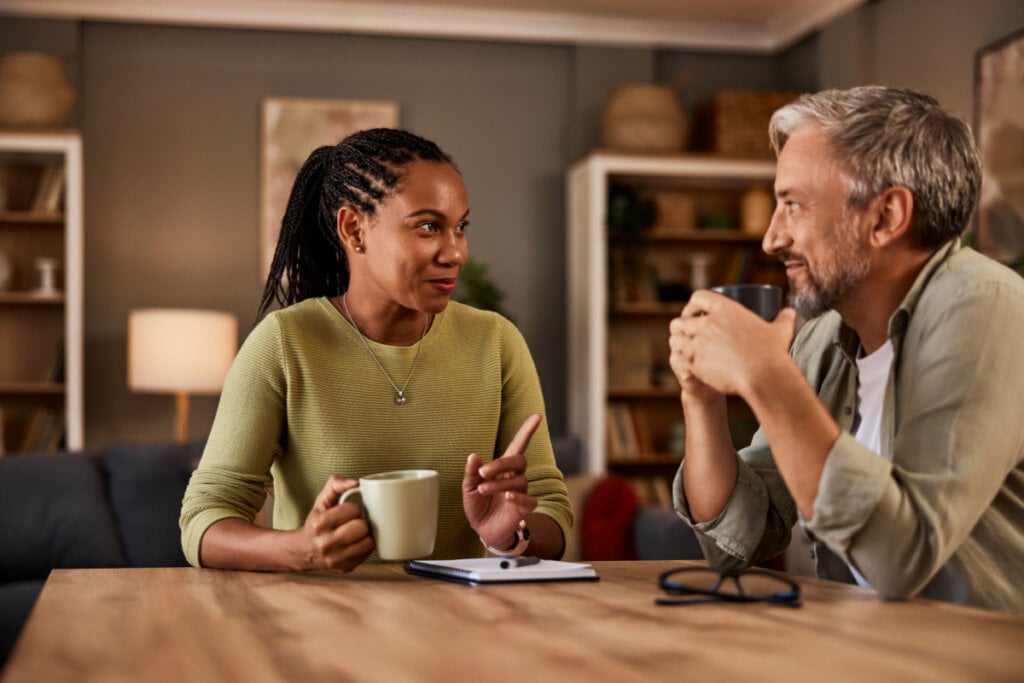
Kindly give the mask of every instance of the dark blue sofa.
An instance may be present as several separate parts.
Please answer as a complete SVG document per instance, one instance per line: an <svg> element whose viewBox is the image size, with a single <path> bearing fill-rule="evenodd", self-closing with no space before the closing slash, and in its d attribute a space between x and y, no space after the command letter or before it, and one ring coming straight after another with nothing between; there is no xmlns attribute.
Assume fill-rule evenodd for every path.
<svg viewBox="0 0 1024 683"><path fill-rule="evenodd" d="M6 660L52 568L185 566L177 522L184 490L201 453L202 443L182 445L112 446L98 452L11 455L0 458L0 667Z"/></svg>

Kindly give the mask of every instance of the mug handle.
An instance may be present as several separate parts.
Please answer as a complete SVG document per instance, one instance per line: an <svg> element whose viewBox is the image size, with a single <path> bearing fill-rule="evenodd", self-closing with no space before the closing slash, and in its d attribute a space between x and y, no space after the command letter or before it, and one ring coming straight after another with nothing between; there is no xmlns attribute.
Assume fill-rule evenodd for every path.
<svg viewBox="0 0 1024 683"><path fill-rule="evenodd" d="M357 486L344 492L340 498L337 504L339 505L347 501L347 499L354 495L362 493L361 489ZM361 516L365 516L365 507L362 503L362 501L360 501Z"/></svg>

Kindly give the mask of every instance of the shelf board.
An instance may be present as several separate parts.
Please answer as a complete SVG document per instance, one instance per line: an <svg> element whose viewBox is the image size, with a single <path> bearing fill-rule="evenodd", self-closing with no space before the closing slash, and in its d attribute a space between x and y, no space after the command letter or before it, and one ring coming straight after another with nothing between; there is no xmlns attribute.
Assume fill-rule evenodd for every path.
<svg viewBox="0 0 1024 683"><path fill-rule="evenodd" d="M609 400L622 399L665 398L679 400L681 389L676 387L609 387L607 391L607 396Z"/></svg>
<svg viewBox="0 0 1024 683"><path fill-rule="evenodd" d="M679 315L686 302L631 302L633 303L619 304L609 311L611 315L622 316L666 316L675 317Z"/></svg>
<svg viewBox="0 0 1024 683"><path fill-rule="evenodd" d="M0 224L8 223L27 224L31 223L34 224L63 225L65 219L63 213L55 212L15 211L0 211Z"/></svg>
<svg viewBox="0 0 1024 683"><path fill-rule="evenodd" d="M0 381L0 394L5 395L36 396L46 395L51 396L58 396L65 393L65 386L63 383L43 382L8 382Z"/></svg>
<svg viewBox="0 0 1024 683"><path fill-rule="evenodd" d="M668 243L709 242L722 242L760 245L763 240L763 236L745 233L735 228L713 228L668 232L662 232L654 230L646 234L646 238L649 242Z"/></svg>
<svg viewBox="0 0 1024 683"><path fill-rule="evenodd" d="M628 459L613 459L608 461L608 466L616 468L643 467L656 466L678 466L682 461L681 456L664 453L653 453L643 455L636 458Z"/></svg>
<svg viewBox="0 0 1024 683"><path fill-rule="evenodd" d="M31 292L0 292L0 304L39 305L59 305L65 303L65 296L63 292L56 294L38 294Z"/></svg>

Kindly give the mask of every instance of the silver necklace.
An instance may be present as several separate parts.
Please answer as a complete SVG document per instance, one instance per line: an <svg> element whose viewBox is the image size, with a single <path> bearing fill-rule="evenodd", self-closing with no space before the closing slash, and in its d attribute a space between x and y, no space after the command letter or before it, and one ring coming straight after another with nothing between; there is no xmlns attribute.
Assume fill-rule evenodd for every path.
<svg viewBox="0 0 1024 683"><path fill-rule="evenodd" d="M394 399L395 405L402 406L407 402L405 391L414 372L423 341L429 325L430 315L427 315L421 336L417 343L417 347L412 366L404 383L400 389L392 379L380 361L374 353L358 326L347 305L347 292L342 295L342 301L346 316L352 324L364 346L383 374L396 393Z"/></svg>

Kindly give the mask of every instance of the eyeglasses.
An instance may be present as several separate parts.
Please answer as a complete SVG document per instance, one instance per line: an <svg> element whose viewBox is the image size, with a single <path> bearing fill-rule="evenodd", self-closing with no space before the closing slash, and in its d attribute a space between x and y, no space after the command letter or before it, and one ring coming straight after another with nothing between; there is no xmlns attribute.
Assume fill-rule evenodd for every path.
<svg viewBox="0 0 1024 683"><path fill-rule="evenodd" d="M659 587L671 596L680 596L655 599L657 605L676 606L721 602L761 602L796 607L801 606L799 586L793 581L778 574L763 569L752 569L732 574L724 574L705 567L688 567L665 571L659 577Z"/></svg>

